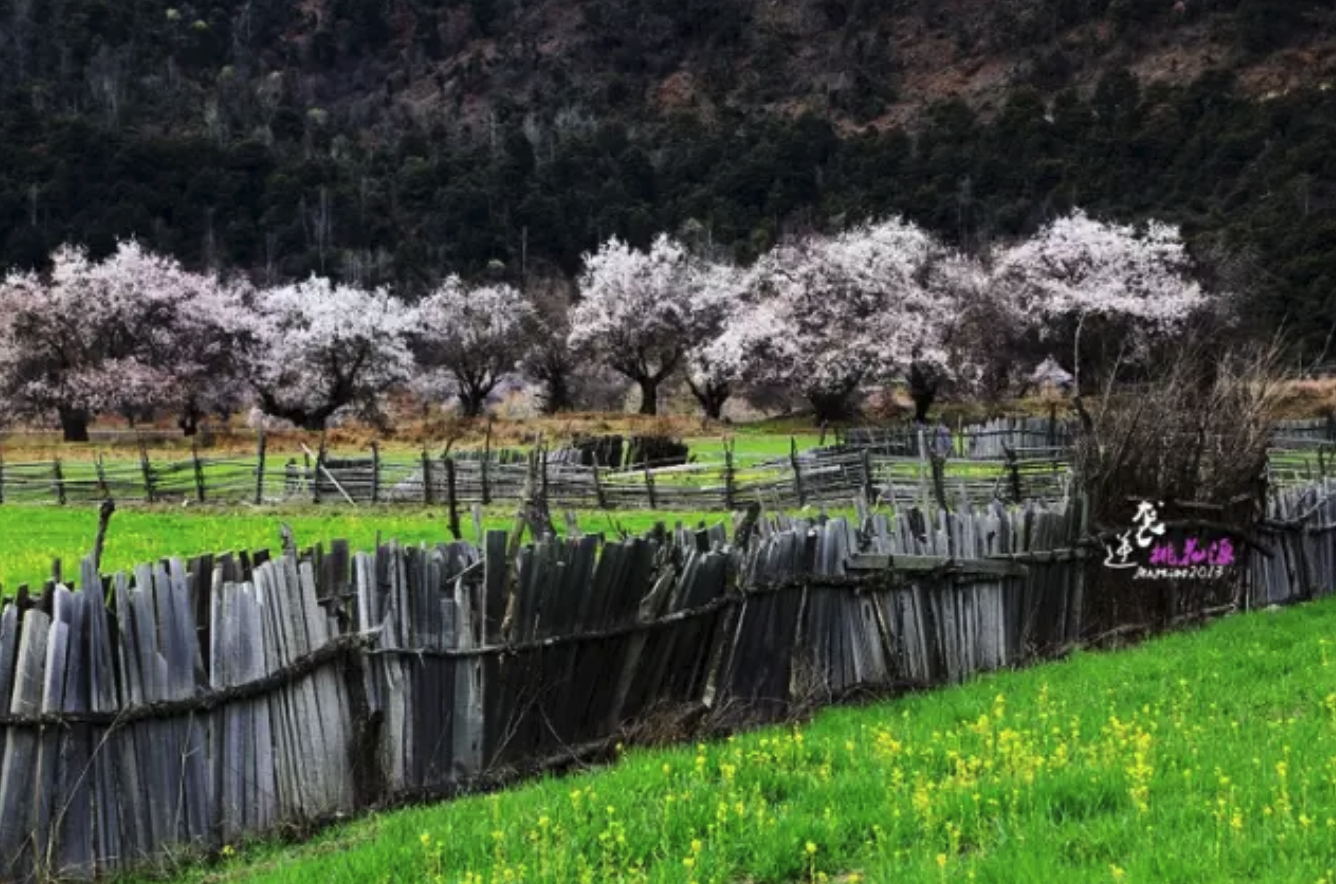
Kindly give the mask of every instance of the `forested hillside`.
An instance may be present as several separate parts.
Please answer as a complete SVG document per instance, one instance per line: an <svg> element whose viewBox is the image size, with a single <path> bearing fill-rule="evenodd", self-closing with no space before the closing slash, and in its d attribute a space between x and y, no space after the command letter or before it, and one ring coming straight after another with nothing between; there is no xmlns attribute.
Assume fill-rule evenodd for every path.
<svg viewBox="0 0 1336 884"><path fill-rule="evenodd" d="M583 254L614 233L643 244L659 229L708 240L747 262L788 229L831 229L871 215L900 213L969 248L1026 233L1075 204L1120 222L1155 216L1181 224L1210 273L1250 293L1259 319L1299 330L1311 351L1320 350L1336 314L1336 12L1334 0L391 0L11 0L0 13L0 265L34 266L66 239L88 243L96 256L130 233L194 267L239 268L273 281L318 273L423 290L449 270L470 274L499 261L510 275L575 271Z"/></svg>

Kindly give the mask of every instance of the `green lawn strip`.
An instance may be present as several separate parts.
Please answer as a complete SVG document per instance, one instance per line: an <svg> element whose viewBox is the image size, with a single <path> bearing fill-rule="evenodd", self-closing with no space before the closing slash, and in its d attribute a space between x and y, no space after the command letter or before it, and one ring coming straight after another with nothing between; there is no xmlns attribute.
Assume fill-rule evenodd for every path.
<svg viewBox="0 0 1336 884"><path fill-rule="evenodd" d="M1067 661L979 678L968 684L864 707L829 709L804 726L770 728L708 745L630 751L613 767L564 778L552 777L504 792L385 814L330 830L304 846L256 845L220 866L194 868L174 881L335 882L705 882L892 881L1071 882L1330 881L1336 872L1336 659L1336 600L1296 608L1234 617L1199 632L1173 635L1115 653L1076 655Z"/></svg>
<svg viewBox="0 0 1336 884"><path fill-rule="evenodd" d="M280 524L289 524L300 547L346 538L355 550L370 550L378 538L410 543L450 540L446 507L391 506L363 507L315 506L310 504L285 507L243 508L159 506L120 509L113 515L103 556L104 572L172 556L189 557L205 553L280 548ZM0 586L11 588L21 582L38 583L50 575L52 559L61 558L66 574L77 574L77 563L91 551L97 527L97 505L89 504L78 506L0 505ZM690 527L728 521L728 514L632 510L612 512L582 511L575 514L581 532L616 535L618 528L637 535L650 530L660 521L672 529L678 521ZM514 521L514 502L487 507L483 528L511 528ZM462 512L461 519L465 539L476 542L470 513ZM562 513L552 513L559 532L566 530Z"/></svg>

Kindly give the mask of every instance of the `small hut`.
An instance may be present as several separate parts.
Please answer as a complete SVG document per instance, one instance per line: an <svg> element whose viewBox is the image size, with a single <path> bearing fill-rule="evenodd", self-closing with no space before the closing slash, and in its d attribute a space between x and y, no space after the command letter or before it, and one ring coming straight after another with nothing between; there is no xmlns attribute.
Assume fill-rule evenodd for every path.
<svg viewBox="0 0 1336 884"><path fill-rule="evenodd" d="M1042 391L1054 390L1063 393L1068 393L1072 391L1074 379L1073 375L1064 369L1050 356L1043 361L1029 377L1027 386L1035 387Z"/></svg>

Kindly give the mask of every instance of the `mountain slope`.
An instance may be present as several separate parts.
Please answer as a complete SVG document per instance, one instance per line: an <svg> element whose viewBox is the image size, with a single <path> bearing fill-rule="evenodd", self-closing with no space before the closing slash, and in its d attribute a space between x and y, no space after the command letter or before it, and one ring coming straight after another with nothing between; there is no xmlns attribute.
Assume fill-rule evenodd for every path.
<svg viewBox="0 0 1336 884"><path fill-rule="evenodd" d="M832 226L871 214L903 213L969 246L1028 231L1073 203L1125 220L1157 214L1184 223L1211 272L1251 291L1259 316L1288 323L1319 347L1334 316L1336 158L1336 3L1287 0L896 0L393 0L205 0L177 5L149 0L16 0L0 29L0 127L0 263L30 265L65 238L88 242L97 252L130 233L191 263L240 268L273 278L317 272L421 287L449 269L469 273L500 260L511 273L576 270L581 253L614 233L638 240L685 225L746 261L785 230Z"/></svg>

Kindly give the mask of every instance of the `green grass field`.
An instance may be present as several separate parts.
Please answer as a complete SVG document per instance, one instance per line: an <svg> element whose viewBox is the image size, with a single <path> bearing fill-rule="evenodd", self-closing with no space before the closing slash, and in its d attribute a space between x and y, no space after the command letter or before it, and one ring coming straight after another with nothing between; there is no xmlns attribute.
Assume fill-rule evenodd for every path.
<svg viewBox="0 0 1336 884"><path fill-rule="evenodd" d="M1067 661L980 678L971 684L864 707L827 710L803 726L769 728L716 743L659 750L629 749L613 767L562 778L552 777L504 792L369 817L325 832L301 846L251 845L171 879L182 882L449 882L640 882L736 884L827 882L1329 882L1336 876L1336 599L1302 607L1233 617L1200 632L1172 635L1117 653L1077 655Z"/></svg>
<svg viewBox="0 0 1336 884"><path fill-rule="evenodd" d="M280 548L280 524L289 524L300 547L346 538L355 549L371 549L378 535L385 541L395 539L405 543L436 542L451 540L446 509L396 506L350 508L303 506L283 508L270 507L253 509L157 507L119 509L112 518L103 558L104 573L169 556L188 557L205 553ZM92 506L73 507L0 505L0 586L11 588L21 582L38 583L50 575L52 559L60 558L66 575L77 576L79 561L91 551L97 528L97 509ZM671 528L679 521L689 526L729 521L729 514L621 511L578 513L580 531L616 535L618 528L637 535L650 530L661 521ZM489 506L484 515L484 529L513 527L514 504ZM461 513L462 529L466 540L476 541L470 513ZM553 512L559 530L564 530L563 517Z"/></svg>

